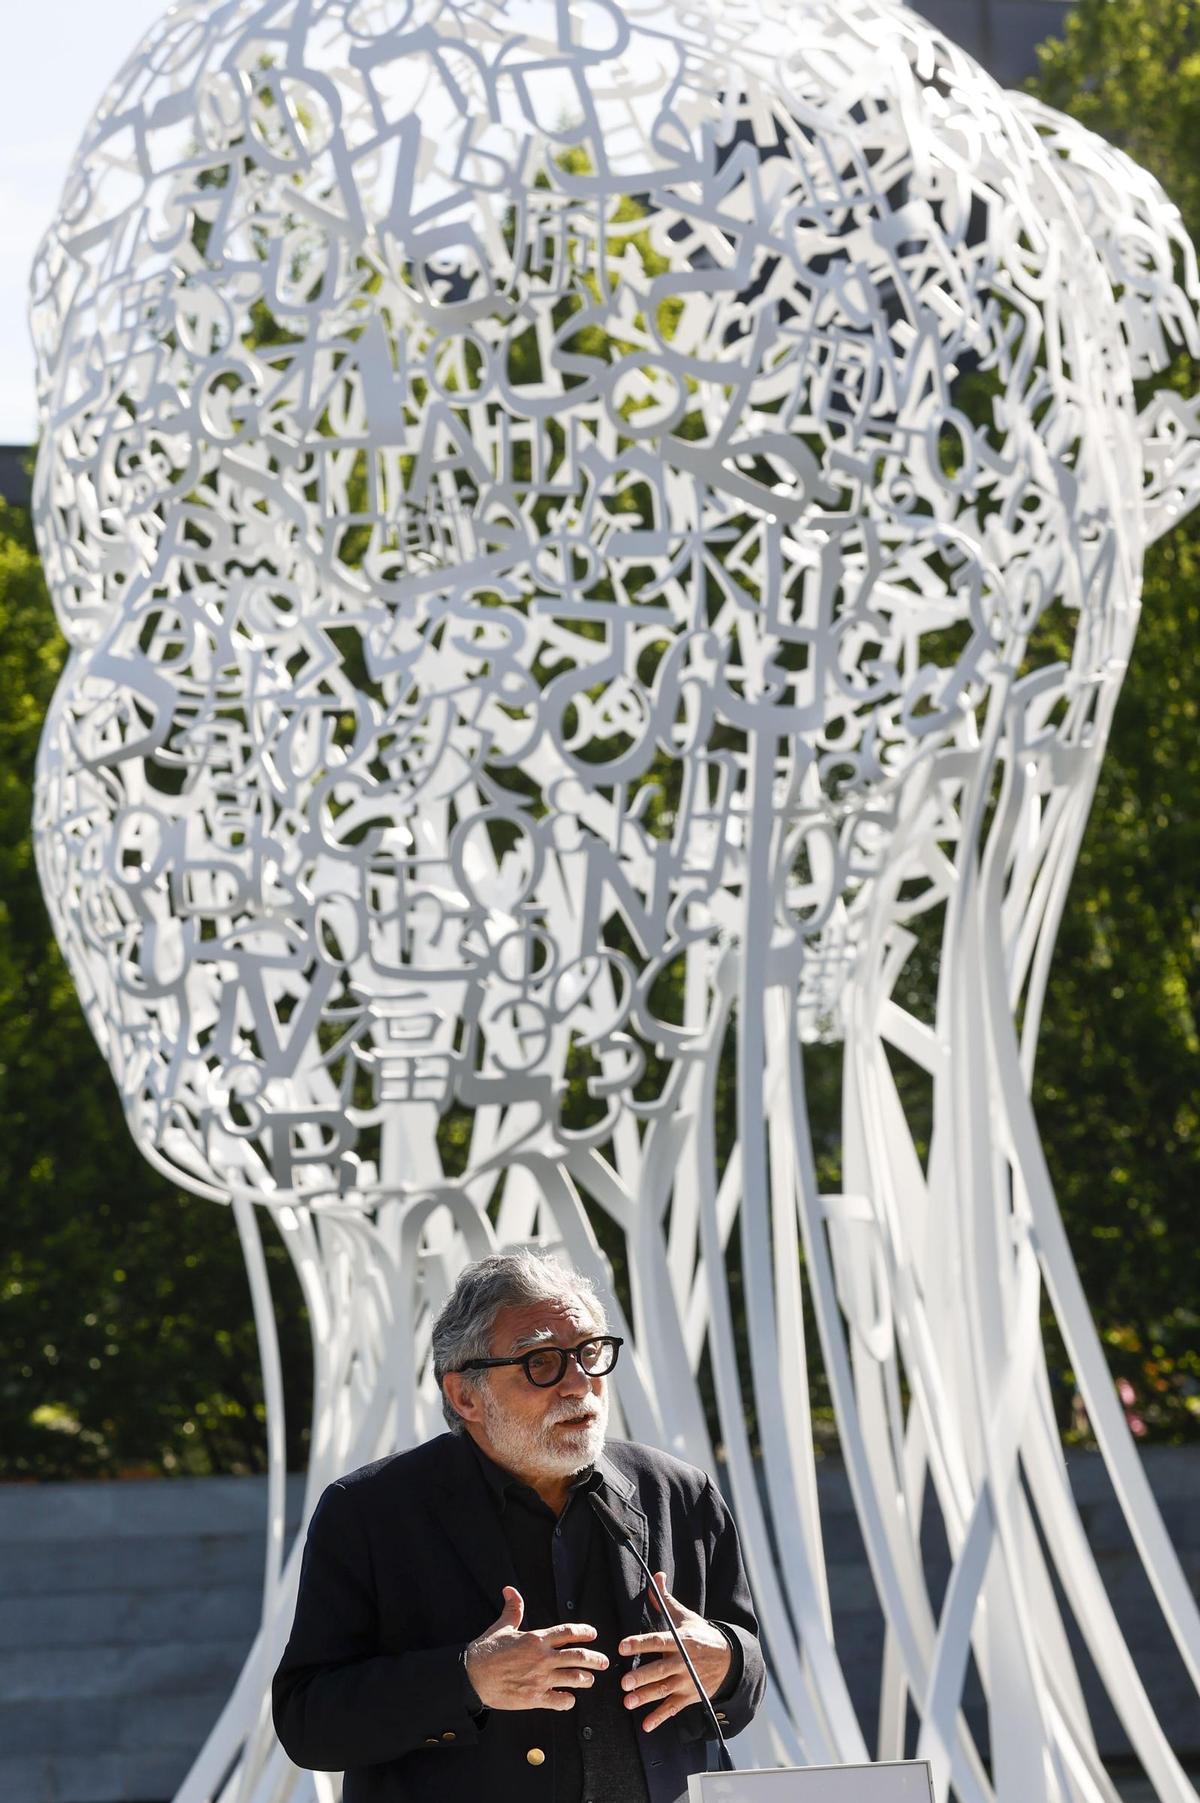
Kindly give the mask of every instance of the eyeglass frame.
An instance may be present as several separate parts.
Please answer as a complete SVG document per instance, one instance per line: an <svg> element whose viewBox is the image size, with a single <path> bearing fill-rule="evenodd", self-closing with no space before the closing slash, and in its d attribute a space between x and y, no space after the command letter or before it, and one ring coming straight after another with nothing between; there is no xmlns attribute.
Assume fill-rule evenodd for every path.
<svg viewBox="0 0 1200 1803"><path fill-rule="evenodd" d="M523 1354L507 1358L477 1359L455 1368L455 1374L466 1373L474 1370L519 1365L524 1366L527 1381L535 1388L553 1388L564 1380L572 1357L583 1376L588 1378L608 1376L615 1368L621 1347L625 1344L623 1337L611 1335L590 1335L573 1347L545 1345L534 1346ZM610 1345L613 1349L612 1362L604 1372L588 1372L578 1355L584 1347L596 1343ZM561 1368L554 1379L546 1383L539 1383L533 1378L529 1369L529 1360L546 1352L554 1352L561 1357Z"/></svg>

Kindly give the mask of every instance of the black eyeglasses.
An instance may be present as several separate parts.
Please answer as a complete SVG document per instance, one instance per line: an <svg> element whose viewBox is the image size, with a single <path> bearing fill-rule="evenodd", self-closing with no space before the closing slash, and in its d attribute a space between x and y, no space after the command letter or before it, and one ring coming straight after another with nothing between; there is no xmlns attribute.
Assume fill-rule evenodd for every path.
<svg viewBox="0 0 1200 1803"><path fill-rule="evenodd" d="M552 1387L563 1379L570 1359L574 1358L581 1371L588 1377L606 1376L614 1368L623 1339L615 1336L598 1336L586 1340L571 1348L549 1346L539 1347L517 1357L477 1359L457 1368L459 1372L522 1364L528 1381L536 1387Z"/></svg>

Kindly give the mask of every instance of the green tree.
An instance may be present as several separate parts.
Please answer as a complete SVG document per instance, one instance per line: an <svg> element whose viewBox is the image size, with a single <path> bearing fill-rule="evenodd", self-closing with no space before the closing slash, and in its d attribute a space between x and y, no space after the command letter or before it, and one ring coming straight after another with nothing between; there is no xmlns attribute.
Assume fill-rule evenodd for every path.
<svg viewBox="0 0 1200 1803"><path fill-rule="evenodd" d="M0 1476L47 1478L154 1470L200 1472L260 1469L266 1456L257 1348L238 1238L229 1212L175 1192L142 1161L125 1127L117 1095L87 1026L49 926L34 867L30 822L32 774L41 725L66 654L50 606L26 513L0 505L0 821L0 1182L5 1214L0 1253ZM273 1238L267 1248L277 1292L289 1396L289 1440L294 1463L302 1461L309 1386L307 1331L283 1246Z"/></svg>
<svg viewBox="0 0 1200 1803"><path fill-rule="evenodd" d="M1035 1104L1077 1261L1131 1415L1151 1439L1200 1436L1200 1241L1195 1216L1200 1145L1200 981L1198 977L1200 836L1200 519L1196 514L1152 549L1146 564L1144 611L1057 948L1037 1071ZM1041 47L1035 89L1040 97L1120 147L1155 174L1182 212L1193 239L1200 237L1200 10L1193 0L1082 0L1067 21L1064 37ZM1180 354L1167 378L1184 395L1200 390L1200 367Z"/></svg>

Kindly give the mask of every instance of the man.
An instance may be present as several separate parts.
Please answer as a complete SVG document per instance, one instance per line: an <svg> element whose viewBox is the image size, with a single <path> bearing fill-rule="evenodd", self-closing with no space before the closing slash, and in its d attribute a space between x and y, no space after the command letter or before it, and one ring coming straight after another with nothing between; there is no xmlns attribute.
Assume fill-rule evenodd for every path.
<svg viewBox="0 0 1200 1803"><path fill-rule="evenodd" d="M324 1492L308 1532L293 1630L273 1683L274 1720L285 1751L301 1767L344 1771L346 1803L678 1803L690 1773L707 1769L712 1724L661 1620L668 1609L727 1736L747 1726L762 1699L766 1676L735 1529L719 1494L703 1472L647 1446L606 1439L608 1374L619 1350L590 1282L543 1257L525 1252L486 1258L464 1271L433 1328L433 1358L450 1433L344 1477ZM655 1597L634 1557L609 1534L589 1498L609 1509L656 1574Z"/></svg>

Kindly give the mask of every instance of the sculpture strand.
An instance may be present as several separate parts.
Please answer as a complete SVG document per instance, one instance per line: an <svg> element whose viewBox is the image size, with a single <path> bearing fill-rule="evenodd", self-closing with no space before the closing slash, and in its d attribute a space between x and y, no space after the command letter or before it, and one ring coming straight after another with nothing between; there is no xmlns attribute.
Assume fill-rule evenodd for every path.
<svg viewBox="0 0 1200 1803"><path fill-rule="evenodd" d="M308 1506L337 1473L438 1430L429 1325L463 1262L506 1244L556 1245L597 1284L631 1352L616 1378L623 1426L711 1470L716 1423L772 1672L767 1708L736 1749L748 1764L902 1757L910 1704L941 1803L1114 1803L1069 1650L1057 1585L1160 1799L1195 1799L1146 1696L1089 1551L1060 1450L1039 1323L1048 1296L1127 1521L1185 1665L1200 1684L1200 1620L1129 1439L1060 1222L1029 1099L1051 952L1137 619L1143 550L1200 497L1200 407L1164 390L1138 413L1133 386L1200 341L1196 260L1177 213L1151 178L1071 121L997 88L970 59L895 0L181 0L124 64L86 132L32 280L42 428L34 497L44 563L71 655L44 729L35 806L39 868L55 928L141 1151L176 1183L232 1207L247 1258L269 1406L270 1520L261 1632L178 1803L333 1803L336 1780L290 1769L271 1733L266 1688L293 1602L299 1551L284 1556L282 1386L257 1215L269 1208L293 1258L313 1324L314 1396ZM848 1693L829 1607L807 1388L806 1304L814 1322L870 1570L886 1621L878 1738L869 1750ZM840 1190L819 1184L805 1070L841 1052ZM925 1509L941 1514L953 1564L944 1602L930 1597L919 1544ZM986 1758L961 1707L972 1657L989 1704ZM743 1351L728 1283L736 1268L746 1306Z"/></svg>

